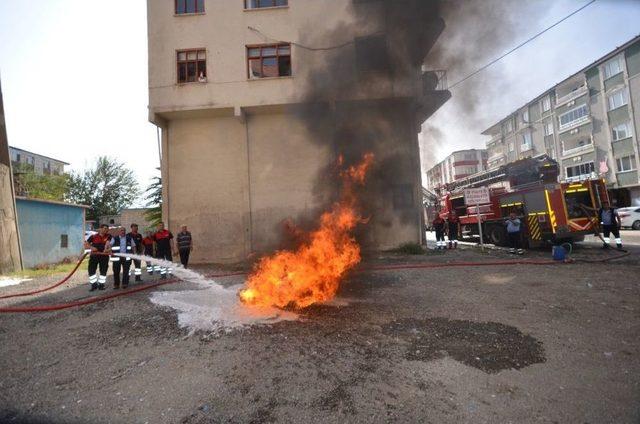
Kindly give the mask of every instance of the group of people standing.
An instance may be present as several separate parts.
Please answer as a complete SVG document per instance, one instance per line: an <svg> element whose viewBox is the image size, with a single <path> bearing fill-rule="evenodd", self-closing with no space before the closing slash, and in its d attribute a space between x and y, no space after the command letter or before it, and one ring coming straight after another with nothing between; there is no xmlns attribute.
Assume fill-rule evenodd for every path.
<svg viewBox="0 0 640 424"><path fill-rule="evenodd" d="M155 232L148 232L144 238L139 232L137 224L131 224L129 234L123 226L117 230L117 234L112 236L108 225L104 224L99 227L98 233L91 235L85 242L85 252L89 254L88 275L89 275L90 291L105 289L109 262L113 263L113 271L114 289L125 288L129 286L132 262L134 266L133 273L136 282L142 282L142 261L127 255L142 255L170 262L174 251L173 234L160 222ZM186 226L182 226L181 231L177 236L178 250L182 265L187 268L190 253L193 249L192 237ZM166 279L168 274L172 274L172 268L170 264L155 265L150 262L146 262L146 269L149 275L158 273L161 279Z"/></svg>
<svg viewBox="0 0 640 424"><path fill-rule="evenodd" d="M437 247L438 250L442 250L447 249L447 243L445 240L445 235L447 235L449 240L448 243L448 249L457 249L458 238L460 229L460 221L455 211L451 211L446 217L446 220L438 214L436 216L432 223L436 235Z"/></svg>

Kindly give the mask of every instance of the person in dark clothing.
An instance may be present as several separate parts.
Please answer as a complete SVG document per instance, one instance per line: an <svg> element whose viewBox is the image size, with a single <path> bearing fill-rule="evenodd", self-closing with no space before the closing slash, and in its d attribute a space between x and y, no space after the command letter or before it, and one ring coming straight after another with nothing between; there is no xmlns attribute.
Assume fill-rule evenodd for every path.
<svg viewBox="0 0 640 424"><path fill-rule="evenodd" d="M441 215L436 215L435 219L432 222L435 232L437 244L437 249L440 250L446 248L445 235L445 223L444 219L439 216Z"/></svg>
<svg viewBox="0 0 640 424"><path fill-rule="evenodd" d="M143 252L144 255L150 257L154 257L154 243L153 234L149 231L143 239L142 243L144 251ZM152 275L154 272L154 265L150 262L146 262L146 269L148 274Z"/></svg>
<svg viewBox="0 0 640 424"><path fill-rule="evenodd" d="M448 217L448 235L449 241L448 245L449 249L453 249L457 248L459 229L459 219L455 211L451 211Z"/></svg>
<svg viewBox="0 0 640 424"><path fill-rule="evenodd" d="M138 225L134 223L130 225L131 232L127 234L135 243L135 253L140 255L144 253L143 240L143 236L138 231ZM140 282L142 281L141 277L142 275L141 260L133 260L134 265L134 269L135 281Z"/></svg>
<svg viewBox="0 0 640 424"><path fill-rule="evenodd" d="M621 221L616 209L610 207L609 203L604 202L598 212L598 216L601 224L604 238L603 249L609 248L610 238L611 233L614 235L617 248L622 250L622 241L621 241L619 229L621 225Z"/></svg>
<svg viewBox="0 0 640 424"><path fill-rule="evenodd" d="M113 261L114 289L119 289L120 285L120 272L122 268L122 287L127 289L129 282L129 273L132 260L130 257L113 256ZM120 228L118 235L112 238L111 245L112 252L131 254L135 252L136 246L135 241L126 232L125 228Z"/></svg>
<svg viewBox="0 0 640 424"><path fill-rule="evenodd" d="M165 260L172 261L173 241L173 234L165 228L163 222L159 222L157 231L153 236L156 247L156 258ZM161 279L165 279L167 273L171 274L172 268L167 268L161 265L160 270Z"/></svg>
<svg viewBox="0 0 640 424"><path fill-rule="evenodd" d="M97 253L110 253L111 249L110 241L111 237L108 233L108 225L101 225L98 233L90 236L84 243L85 251L90 254L88 266L89 283L91 287L89 291L100 290L104 290L106 281L109 262L109 256L96 254ZM99 276L95 273L99 267Z"/></svg>
<svg viewBox="0 0 640 424"><path fill-rule="evenodd" d="M509 216L505 222L507 228L507 232L510 246L510 253L515 253L522 254L523 250L520 248L521 228L521 221L517 216L515 212L511 212Z"/></svg>
<svg viewBox="0 0 640 424"><path fill-rule="evenodd" d="M190 253L193 249L192 238L191 233L187 230L187 226L181 226L181 232L177 234L177 244L181 262L185 269L186 267L187 269Z"/></svg>

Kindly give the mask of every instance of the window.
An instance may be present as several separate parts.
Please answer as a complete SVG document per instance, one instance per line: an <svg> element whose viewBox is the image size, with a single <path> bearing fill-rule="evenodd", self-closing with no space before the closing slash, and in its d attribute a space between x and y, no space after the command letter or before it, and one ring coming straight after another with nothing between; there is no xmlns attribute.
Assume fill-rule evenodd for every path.
<svg viewBox="0 0 640 424"><path fill-rule="evenodd" d="M563 114L559 118L560 128L561 130L572 126L582 122L586 122L588 119L588 109L585 103Z"/></svg>
<svg viewBox="0 0 640 424"><path fill-rule="evenodd" d="M544 132L545 136L548 136L553 134L554 132L553 123L552 121L548 121L544 123Z"/></svg>
<svg viewBox="0 0 640 424"><path fill-rule="evenodd" d="M26 159L26 163L29 165L34 165L34 157L32 156L27 155L25 159Z"/></svg>
<svg viewBox="0 0 640 424"><path fill-rule="evenodd" d="M546 96L542 99L541 103L542 111L545 112L550 110L551 106L551 100L550 96Z"/></svg>
<svg viewBox="0 0 640 424"><path fill-rule="evenodd" d="M273 77L283 77L292 75L291 56L291 49L290 44L281 44L277 45L270 45L247 47L248 69L248 78L255 79Z"/></svg>
<svg viewBox="0 0 640 424"><path fill-rule="evenodd" d="M63 248L68 248L68 235L66 234L62 234L61 237L60 247Z"/></svg>
<svg viewBox="0 0 640 424"><path fill-rule="evenodd" d="M622 172L631 171L635 169L635 157L633 156L627 156L616 159L617 168L618 172Z"/></svg>
<svg viewBox="0 0 640 424"><path fill-rule="evenodd" d="M475 153L465 153L463 157L465 161L472 161L477 160L477 158Z"/></svg>
<svg viewBox="0 0 640 424"><path fill-rule="evenodd" d="M521 151L526 151L532 149L532 138L531 133L527 131L528 132L523 133L522 136Z"/></svg>
<svg viewBox="0 0 640 424"><path fill-rule="evenodd" d="M582 164L566 168L566 174L567 178L583 176L584 175L588 175L595 171L594 162L588 162Z"/></svg>
<svg viewBox="0 0 640 424"><path fill-rule="evenodd" d="M514 145L511 141L508 146L509 150L509 152L513 152L514 150Z"/></svg>
<svg viewBox="0 0 640 424"><path fill-rule="evenodd" d="M522 122L524 123L528 123L529 121L529 112L530 111L526 110L522 112Z"/></svg>
<svg viewBox="0 0 640 424"><path fill-rule="evenodd" d="M612 110L627 104L626 91L624 90L620 90L608 96L608 103L609 109L607 110Z"/></svg>
<svg viewBox="0 0 640 424"><path fill-rule="evenodd" d="M206 82L207 75L206 68L206 52L203 48L202 50L193 50L177 51L177 69L178 83L201 82Z"/></svg>
<svg viewBox="0 0 640 424"><path fill-rule="evenodd" d="M624 124L619 124L613 127L612 130L612 137L613 141L615 141L630 137L630 133L629 124L627 123L622 123Z"/></svg>
<svg viewBox="0 0 640 424"><path fill-rule="evenodd" d="M255 9L259 8L278 7L283 7L288 5L288 0L245 0L245 9Z"/></svg>
<svg viewBox="0 0 640 424"><path fill-rule="evenodd" d="M513 124L510 118L509 120L505 122L505 131L508 133L513 131Z"/></svg>
<svg viewBox="0 0 640 424"><path fill-rule="evenodd" d="M620 57L616 57L608 62L604 65L604 75L605 79L607 79L618 74L622 72L622 65L620 59Z"/></svg>
<svg viewBox="0 0 640 424"><path fill-rule="evenodd" d="M200 13L204 13L204 0L175 0L175 14L187 14Z"/></svg>

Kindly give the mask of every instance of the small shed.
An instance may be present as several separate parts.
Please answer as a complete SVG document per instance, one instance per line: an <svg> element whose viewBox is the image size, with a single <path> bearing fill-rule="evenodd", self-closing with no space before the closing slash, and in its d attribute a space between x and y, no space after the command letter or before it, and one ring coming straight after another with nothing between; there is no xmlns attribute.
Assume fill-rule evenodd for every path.
<svg viewBox="0 0 640 424"><path fill-rule="evenodd" d="M23 261L23 267L30 268L40 265L56 263L70 257L77 257L82 254L83 248L85 225L85 211L88 206L55 201L20 197L16 197L16 205Z"/></svg>

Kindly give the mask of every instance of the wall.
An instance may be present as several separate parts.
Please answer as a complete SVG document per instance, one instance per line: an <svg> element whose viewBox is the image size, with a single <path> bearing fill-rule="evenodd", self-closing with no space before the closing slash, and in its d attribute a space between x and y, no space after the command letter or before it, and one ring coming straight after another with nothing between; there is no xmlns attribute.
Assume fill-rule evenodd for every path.
<svg viewBox="0 0 640 424"><path fill-rule="evenodd" d="M24 267L28 268L43 264L57 263L68 257L77 257L83 252L84 230L84 208L76 205L67 205L31 199L17 198L16 202L23 256ZM66 234L68 238L68 248L61 248L61 234Z"/></svg>

